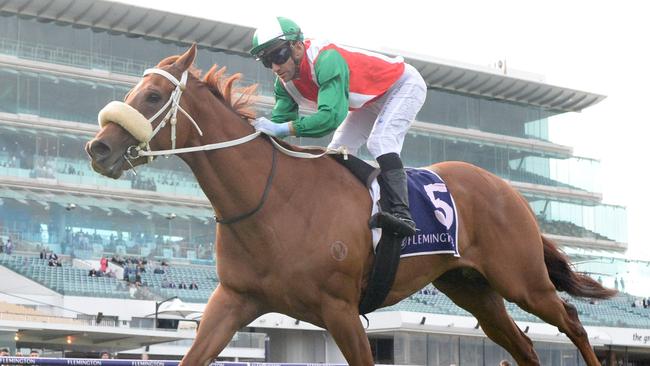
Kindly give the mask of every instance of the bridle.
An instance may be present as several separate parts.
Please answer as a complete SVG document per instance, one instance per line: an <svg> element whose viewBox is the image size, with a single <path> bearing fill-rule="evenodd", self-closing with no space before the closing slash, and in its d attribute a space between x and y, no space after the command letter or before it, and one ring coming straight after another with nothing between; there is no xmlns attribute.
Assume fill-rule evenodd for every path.
<svg viewBox="0 0 650 366"><path fill-rule="evenodd" d="M151 135L147 141L143 141L138 145L133 145L128 148L124 157L130 165L130 161L142 157L149 157L149 162L156 156L178 154L191 152L221 149L242 144L252 140L259 136L260 132L258 131L238 139L218 143L177 149L176 146L176 136L177 114L179 110L190 120L200 136L203 136L203 132L191 115L180 106L180 101L182 94L186 87L188 72L187 70L182 73L180 80L167 71L157 68L149 68L144 71L143 77L152 74L157 74L163 76L172 83L175 87L166 103L151 117L146 121L151 125L165 110L169 109L159 124L153 131ZM155 136L167 123L168 121L171 127L171 142L172 148L167 150L151 151L149 143Z"/></svg>

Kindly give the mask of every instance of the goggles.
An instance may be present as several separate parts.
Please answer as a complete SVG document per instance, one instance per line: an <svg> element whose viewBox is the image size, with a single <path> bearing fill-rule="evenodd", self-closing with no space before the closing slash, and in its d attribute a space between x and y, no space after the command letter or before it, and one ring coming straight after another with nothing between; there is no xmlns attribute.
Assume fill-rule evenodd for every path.
<svg viewBox="0 0 650 366"><path fill-rule="evenodd" d="M281 65L285 63L290 58L291 54L291 49L288 43L287 44L265 55L260 57L260 59L266 68L271 68L272 64Z"/></svg>

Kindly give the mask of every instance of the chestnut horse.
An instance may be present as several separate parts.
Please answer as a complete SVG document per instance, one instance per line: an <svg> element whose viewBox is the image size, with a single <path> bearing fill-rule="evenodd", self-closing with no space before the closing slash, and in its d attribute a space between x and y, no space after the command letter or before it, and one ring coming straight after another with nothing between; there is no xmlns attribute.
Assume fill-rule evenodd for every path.
<svg viewBox="0 0 650 366"><path fill-rule="evenodd" d="M181 362L183 366L206 365L221 352L238 330L265 313L278 312L328 329L350 365L372 365L373 360L368 340L359 317L358 308L374 258L368 224L371 204L367 189L350 173L332 158L303 159L279 153L268 137L260 136L244 117L251 117L245 111L247 93L235 93L231 85L239 74L224 80L214 66L201 81L192 67L197 48L193 46L182 55L167 58L148 71L122 102L113 102L100 113L101 130L85 145L94 169L105 176L117 178L126 170L144 162L159 150L172 149L188 164L213 207L217 218L230 221L217 226L216 255L219 284L208 301L195 341ZM558 296L557 289L579 297L608 298L615 293L586 276L573 272L567 258L540 232L535 216L525 199L502 179L478 167L463 162L444 162L426 168L439 173L453 193L458 208L460 257L437 255L409 257L402 260L392 288L383 306L395 304L430 283L476 317L487 336L507 350L520 365L540 365L532 343L509 316L504 305L504 298L556 327L570 338L590 366L599 364L574 307ZM170 119L172 128L164 127Z"/></svg>

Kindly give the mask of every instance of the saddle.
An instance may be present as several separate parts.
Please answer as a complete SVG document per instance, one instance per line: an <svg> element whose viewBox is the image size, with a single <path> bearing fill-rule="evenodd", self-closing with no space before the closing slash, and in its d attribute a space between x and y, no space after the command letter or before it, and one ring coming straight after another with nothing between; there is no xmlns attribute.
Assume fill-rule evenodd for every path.
<svg viewBox="0 0 650 366"><path fill-rule="evenodd" d="M386 298L393 284L397 271L400 260L401 243L402 238L394 235L391 230L382 230L382 235L375 252L375 260L368 280L368 284L359 305L359 313L363 315L370 313L379 308ZM367 187L369 188L372 183L378 176L380 171L357 157L348 154L346 160L343 155L331 155L335 160L345 167ZM388 211L389 205L382 197L379 201L382 211ZM382 180L378 179L380 190L384 190ZM386 196L382 194L381 197Z"/></svg>

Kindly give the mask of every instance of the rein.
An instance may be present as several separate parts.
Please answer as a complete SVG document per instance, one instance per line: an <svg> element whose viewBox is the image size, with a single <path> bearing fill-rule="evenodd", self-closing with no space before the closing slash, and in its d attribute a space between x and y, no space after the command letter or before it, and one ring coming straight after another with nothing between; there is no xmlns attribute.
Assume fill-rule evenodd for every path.
<svg viewBox="0 0 650 366"><path fill-rule="evenodd" d="M275 175L276 169L276 158L277 154L276 149L272 149L272 161L271 168L262 196L258 205L253 209L246 213L231 218L225 219L227 218L219 219L215 214L215 219L217 223L222 224L232 224L245 219L253 215L259 211L263 206L268 196L273 179Z"/></svg>
<svg viewBox="0 0 650 366"><path fill-rule="evenodd" d="M180 105L180 100L188 79L188 70L184 71L180 81L167 71L155 68L146 69L143 75L156 74L163 76L176 86L166 103L150 119L143 119L150 125L169 108L162 120L152 132L148 139L137 145L130 146L123 157L136 173L131 161L141 157L147 157L149 162L156 156L188 153L192 152L205 151L228 148L246 143L256 138L262 134L259 130L250 134L234 140L198 146L182 148L176 148L176 134L177 114L179 110L188 118L202 137L203 133L194 119ZM345 148L335 149L324 149L320 147L305 147L323 149L322 153L316 154L292 151L284 147L270 135L268 139L272 142L273 148L271 169L268 176L263 193L257 206L248 212L229 218L219 218L215 215L216 222L220 224L232 224L248 218L258 212L263 206L267 199L276 172L277 160L277 150L289 156L300 158L314 159L330 154L342 153L347 160L347 152ZM171 137L172 149L152 151L148 143L169 121L171 126Z"/></svg>
<svg viewBox="0 0 650 366"><path fill-rule="evenodd" d="M149 157L149 159L155 156L188 153L192 152L213 150L226 148L246 143L256 138L262 133L258 131L237 139L223 142L191 147L179 148L175 148L176 134L177 114L179 110L190 120L201 137L203 133L194 119L180 105L180 99L184 90L185 90L188 76L188 70L184 71L180 81L170 73L164 70L156 68L151 68L144 71L143 75L156 74L163 76L176 86L172 92L168 100L159 111L146 121L151 125L169 106L169 110L165 115L161 122L151 134L147 141L141 141L140 145L134 145L128 148L125 157L128 160L132 160L142 157ZM324 153L316 154L293 151L285 148L272 137L270 140L276 148L285 154L292 157L314 159L329 154L342 153L347 156L347 149L324 149L321 147L306 147L304 148L322 149ZM151 151L148 143L165 125L169 120L172 130L171 137L172 149L165 150Z"/></svg>

